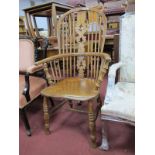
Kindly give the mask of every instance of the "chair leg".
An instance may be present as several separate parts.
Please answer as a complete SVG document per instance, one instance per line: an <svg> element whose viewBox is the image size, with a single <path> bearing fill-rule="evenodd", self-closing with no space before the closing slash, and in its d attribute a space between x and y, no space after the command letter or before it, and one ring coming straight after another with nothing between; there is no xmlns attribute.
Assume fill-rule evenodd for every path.
<svg viewBox="0 0 155 155"><path fill-rule="evenodd" d="M95 116L93 108L93 104L92 100L89 100L88 103L88 111L89 125L90 135L92 147L95 148L97 146L96 143L96 127L95 120Z"/></svg>
<svg viewBox="0 0 155 155"><path fill-rule="evenodd" d="M30 127L26 114L25 109L20 109L20 113L25 127L27 136L31 136L31 131Z"/></svg>
<svg viewBox="0 0 155 155"><path fill-rule="evenodd" d="M97 99L97 101L99 104L100 110L102 106L102 101L100 95Z"/></svg>
<svg viewBox="0 0 155 155"><path fill-rule="evenodd" d="M104 122L102 122L102 142L100 148L99 146L100 149L105 151L109 150L109 145L106 132L104 124Z"/></svg>
<svg viewBox="0 0 155 155"><path fill-rule="evenodd" d="M95 122L97 118L99 113L101 113L101 109L102 103L100 96L97 98L97 103L98 103L96 111L96 115L95 120Z"/></svg>
<svg viewBox="0 0 155 155"><path fill-rule="evenodd" d="M43 105L44 119L45 133L48 134L50 133L49 126L49 115L48 102L48 98L44 96L43 101Z"/></svg>

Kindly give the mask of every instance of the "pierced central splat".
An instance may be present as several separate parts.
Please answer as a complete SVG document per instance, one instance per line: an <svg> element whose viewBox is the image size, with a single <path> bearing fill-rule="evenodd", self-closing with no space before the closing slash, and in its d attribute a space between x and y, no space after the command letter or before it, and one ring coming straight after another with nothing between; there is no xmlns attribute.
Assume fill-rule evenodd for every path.
<svg viewBox="0 0 155 155"><path fill-rule="evenodd" d="M84 35L87 29L86 30L86 25L78 24L77 24L75 28L75 30L78 36L76 38L77 43L81 43L82 44L86 41L86 37Z"/></svg>
<svg viewBox="0 0 155 155"><path fill-rule="evenodd" d="M83 25L82 27L82 23L79 27L79 30L82 31Z"/></svg>
<svg viewBox="0 0 155 155"><path fill-rule="evenodd" d="M75 30L77 34L76 40L78 45L78 53L84 53L85 51L84 44L86 41L86 37L84 35L87 30L86 24L82 25L84 24L77 24L75 28ZM78 76L82 78L84 77L84 71L86 68L86 61L83 56L79 56L77 62Z"/></svg>
<svg viewBox="0 0 155 155"><path fill-rule="evenodd" d="M83 56L79 56L77 62L78 76L81 78L85 77L84 76L84 72L86 68L86 61Z"/></svg>

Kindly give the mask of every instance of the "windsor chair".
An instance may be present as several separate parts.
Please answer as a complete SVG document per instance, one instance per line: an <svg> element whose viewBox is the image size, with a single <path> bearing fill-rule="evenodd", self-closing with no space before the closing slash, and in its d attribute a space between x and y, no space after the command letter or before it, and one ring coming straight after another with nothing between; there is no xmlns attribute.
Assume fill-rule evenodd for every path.
<svg viewBox="0 0 155 155"><path fill-rule="evenodd" d="M43 65L45 74L48 82L50 86L44 89L41 93L44 97L43 107L44 113L45 127L45 131L49 133L49 122L48 101L48 97L56 98L60 98L67 99L68 103L71 103L71 101L80 101L85 103L88 102L88 107L87 111L89 120L90 137L92 142L92 146L96 148L96 132L95 121L101 106L101 103L99 95L99 91L101 83L108 68L109 62L112 60L108 54L103 53L103 48L105 39L106 29L106 19L105 15L93 10L89 10L88 8L77 8L69 11L62 16L58 22L57 28L59 53L58 55L47 58L41 61L36 62L36 65ZM97 105L97 107L94 106Z"/></svg>

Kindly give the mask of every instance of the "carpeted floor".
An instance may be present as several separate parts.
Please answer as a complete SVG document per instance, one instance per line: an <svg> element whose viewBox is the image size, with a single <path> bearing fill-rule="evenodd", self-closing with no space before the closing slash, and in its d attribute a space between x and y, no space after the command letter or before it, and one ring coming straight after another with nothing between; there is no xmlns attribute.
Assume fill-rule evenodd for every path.
<svg viewBox="0 0 155 155"><path fill-rule="evenodd" d="M90 147L90 140L88 126L88 118L86 114L76 113L78 112L73 112L65 110L68 106L67 104L64 106L53 115L50 121L51 134L47 136L44 132L43 120L42 103L42 98L40 97L32 104L28 107L27 112L28 117L29 121L32 131L32 136L30 137L26 136L24 126L22 121L20 119L19 126L19 137L20 135L19 144L19 149L20 147L19 154L22 155L135 155L135 136L134 127L125 124L109 122L105 122L107 126L108 130L108 135L110 146L110 151L102 151L98 149L99 148L94 149ZM101 121L99 116L96 123L97 133L97 142L100 146L101 138ZM101 91L101 96L104 96L105 92L106 84L106 79L105 79L102 86ZM57 102L59 101L54 101Z"/></svg>

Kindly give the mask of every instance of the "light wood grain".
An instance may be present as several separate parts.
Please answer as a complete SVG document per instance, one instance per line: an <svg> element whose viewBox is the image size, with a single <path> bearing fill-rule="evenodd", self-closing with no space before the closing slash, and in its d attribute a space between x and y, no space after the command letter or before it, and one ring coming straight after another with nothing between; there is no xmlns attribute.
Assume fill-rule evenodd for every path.
<svg viewBox="0 0 155 155"><path fill-rule="evenodd" d="M104 77L107 71L109 63L112 60L108 54L103 53L103 47L105 38L106 24L106 20L105 15L93 10L89 10L86 8L77 8L69 11L63 15L60 19L57 24L57 29L59 50L59 54L55 56L49 57L36 63L36 65L43 64L47 80L50 86L42 90L41 94L46 97L53 97L58 98L69 99L69 104L72 110L76 111L73 107L71 100L84 101L88 101L88 118L89 122L90 136L92 144L92 147L96 147L96 132L95 121L99 112L101 105L98 106L97 110L94 110L94 103L98 99L99 95L99 90ZM93 31L97 27L98 31L97 33L94 31L89 32L90 26L91 25ZM45 124L47 127L47 120L46 119ZM92 23L96 22L96 26ZM45 105L45 113L47 111Z"/></svg>

